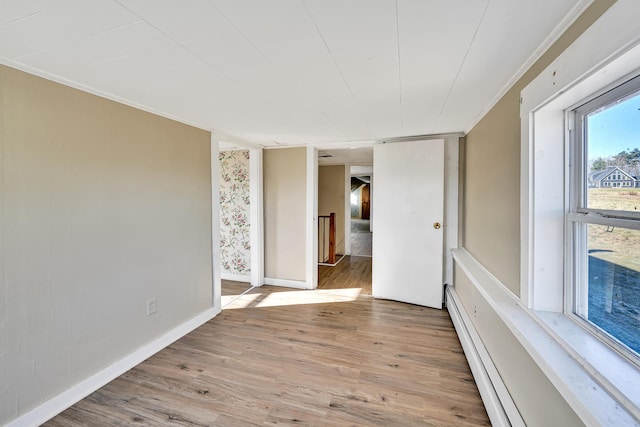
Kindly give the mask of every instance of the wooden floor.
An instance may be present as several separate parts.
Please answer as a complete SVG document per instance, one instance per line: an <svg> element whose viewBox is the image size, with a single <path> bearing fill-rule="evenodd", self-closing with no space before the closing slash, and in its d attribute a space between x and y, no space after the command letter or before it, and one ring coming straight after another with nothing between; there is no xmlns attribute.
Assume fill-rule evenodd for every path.
<svg viewBox="0 0 640 427"><path fill-rule="evenodd" d="M239 296L248 291L252 288L251 284L246 282L233 281L229 280L221 280L221 306L223 309L237 299Z"/></svg>
<svg viewBox="0 0 640 427"><path fill-rule="evenodd" d="M487 416L460 345L447 312L360 295L358 289L345 283L345 289L324 289L304 291L266 286L254 289L234 301L218 316L51 420L46 426L128 425L149 426L253 426L258 425L365 426L466 426L489 425Z"/></svg>
<svg viewBox="0 0 640 427"><path fill-rule="evenodd" d="M246 282L233 281L229 280L221 280L221 296L227 296L238 295L246 291L251 288L251 284Z"/></svg>
<svg viewBox="0 0 640 427"><path fill-rule="evenodd" d="M366 256L372 256L372 234L369 230L369 220L351 219L351 232L350 236L351 250L351 255Z"/></svg>
<svg viewBox="0 0 640 427"><path fill-rule="evenodd" d="M345 256L337 265L332 267L326 266L319 266L318 283L318 289L324 289L361 288L361 295L371 295L372 271L372 258L359 256Z"/></svg>

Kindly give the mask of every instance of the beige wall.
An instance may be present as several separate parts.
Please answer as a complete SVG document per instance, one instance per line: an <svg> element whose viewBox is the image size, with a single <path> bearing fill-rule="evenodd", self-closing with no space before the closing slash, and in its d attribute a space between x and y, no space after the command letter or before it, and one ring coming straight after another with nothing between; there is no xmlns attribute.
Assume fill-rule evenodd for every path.
<svg viewBox="0 0 640 427"><path fill-rule="evenodd" d="M346 166L342 165L333 165L331 166L320 166L318 180L318 215L328 215L332 212L336 213L336 254L344 254L345 248L345 172Z"/></svg>
<svg viewBox="0 0 640 427"><path fill-rule="evenodd" d="M306 148L291 148L265 150L263 159L264 189L264 245L265 277L273 279L280 279L300 281L306 280L306 187L307 179L306 160L307 152Z"/></svg>
<svg viewBox="0 0 640 427"><path fill-rule="evenodd" d="M0 284L0 424L6 423L124 357L212 306L210 143L209 133L134 109L12 69L0 66L0 151L2 168L0 186L1 265ZM146 300L156 297L158 312L149 318L146 314Z"/></svg>
<svg viewBox="0 0 640 427"><path fill-rule="evenodd" d="M466 249L500 280L515 293L519 295L520 251L520 129L519 104L520 91L613 4L616 0L596 0L587 10L543 56L527 72L468 134L466 138L464 166L464 205L461 223L462 242Z"/></svg>

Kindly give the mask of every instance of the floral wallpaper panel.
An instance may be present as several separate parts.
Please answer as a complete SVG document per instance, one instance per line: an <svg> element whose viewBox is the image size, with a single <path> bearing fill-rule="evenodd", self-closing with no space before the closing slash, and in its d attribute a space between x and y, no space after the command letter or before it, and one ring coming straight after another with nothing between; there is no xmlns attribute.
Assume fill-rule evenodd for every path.
<svg viewBox="0 0 640 427"><path fill-rule="evenodd" d="M220 195L221 217L221 260L223 273L242 275L250 275L250 211L249 150L231 150L219 152L220 170Z"/></svg>

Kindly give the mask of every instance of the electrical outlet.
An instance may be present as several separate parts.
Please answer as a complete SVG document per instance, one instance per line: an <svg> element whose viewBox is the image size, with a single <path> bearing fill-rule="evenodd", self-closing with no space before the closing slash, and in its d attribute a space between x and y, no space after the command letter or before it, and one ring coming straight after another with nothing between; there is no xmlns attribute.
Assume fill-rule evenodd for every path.
<svg viewBox="0 0 640 427"><path fill-rule="evenodd" d="M148 300L146 304L147 310L147 316L149 316L157 312L157 302L155 298L151 298L153 299Z"/></svg>

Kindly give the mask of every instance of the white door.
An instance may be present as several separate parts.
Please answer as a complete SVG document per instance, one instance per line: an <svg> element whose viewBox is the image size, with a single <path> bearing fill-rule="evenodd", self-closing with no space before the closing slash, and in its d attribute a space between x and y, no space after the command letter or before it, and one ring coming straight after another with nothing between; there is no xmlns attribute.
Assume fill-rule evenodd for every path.
<svg viewBox="0 0 640 427"><path fill-rule="evenodd" d="M374 145L373 189L376 206L376 215L373 236L373 263L372 292L374 297L394 300L442 309L443 291L443 230L442 226L444 199L444 140L425 140Z"/></svg>

